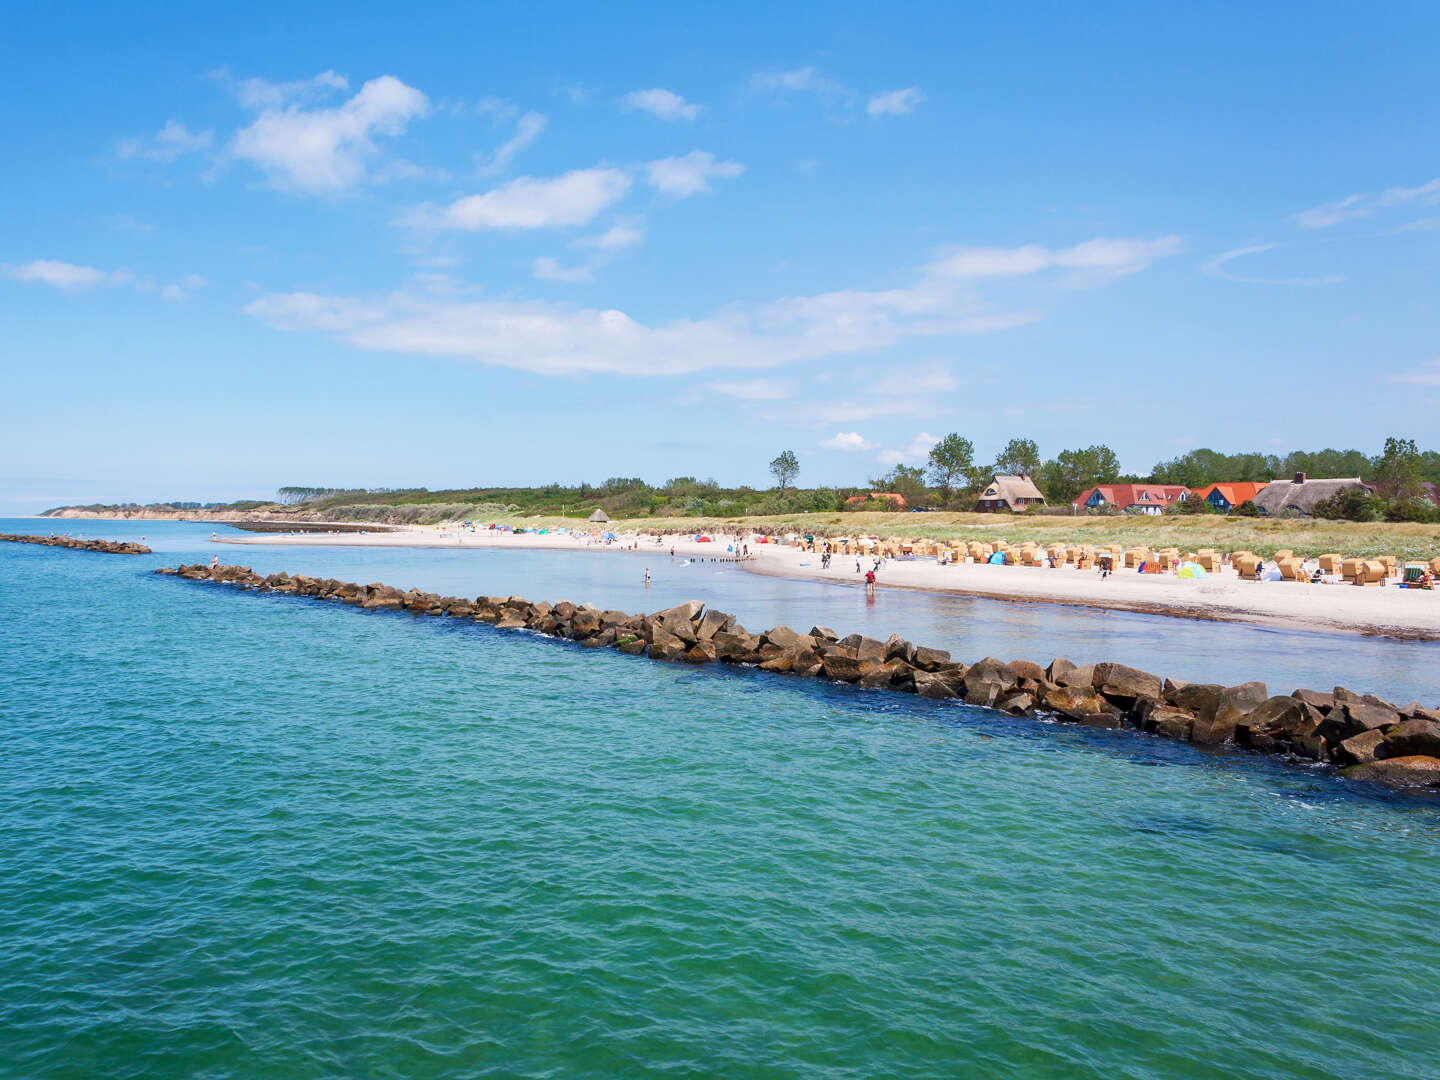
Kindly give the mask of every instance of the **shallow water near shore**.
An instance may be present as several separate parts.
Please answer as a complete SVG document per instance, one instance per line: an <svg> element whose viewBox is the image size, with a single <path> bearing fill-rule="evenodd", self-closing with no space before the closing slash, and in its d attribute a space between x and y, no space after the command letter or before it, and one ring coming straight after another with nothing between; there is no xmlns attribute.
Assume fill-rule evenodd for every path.
<svg viewBox="0 0 1440 1080"><path fill-rule="evenodd" d="M155 577L153 566L209 559L208 527L106 522L86 534L148 541L157 554L133 558L0 544L0 1077L638 1076L1428 1077L1440 1035L1440 952L1431 909L1440 889L1440 808L1240 754L1212 754L1136 734L1036 724L962 706L746 672L667 666L474 624L379 613ZM1066 609L906 596L872 609L846 591L737 573L656 562L648 600L629 555L220 549L221 561L469 594L507 592L652 609L692 596L735 610L754 627L777 621L902 632L973 655L1031 656L1054 635L1072 644L1047 650L1097 660L1195 626L1210 653L1249 629L1137 617L1066 624ZM1333 666L1352 648L1372 649L1377 672L1421 682L1433 648L1322 634ZM1294 666L1295 685L1329 686L1328 682Z"/></svg>

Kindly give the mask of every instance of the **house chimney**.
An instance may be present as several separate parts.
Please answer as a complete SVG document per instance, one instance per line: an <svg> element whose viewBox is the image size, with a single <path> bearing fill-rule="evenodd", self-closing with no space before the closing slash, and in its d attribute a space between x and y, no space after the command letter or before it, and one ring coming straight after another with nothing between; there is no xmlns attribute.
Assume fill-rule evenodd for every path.
<svg viewBox="0 0 1440 1080"><path fill-rule="evenodd" d="M1306 481L1306 472L1296 472L1294 475L1293 484L1304 484Z"/></svg>

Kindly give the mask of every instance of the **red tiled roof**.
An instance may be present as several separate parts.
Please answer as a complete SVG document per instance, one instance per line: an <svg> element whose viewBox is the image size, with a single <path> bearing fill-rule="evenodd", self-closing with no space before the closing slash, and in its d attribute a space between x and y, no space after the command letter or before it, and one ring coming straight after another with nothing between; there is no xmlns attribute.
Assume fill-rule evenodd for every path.
<svg viewBox="0 0 1440 1080"><path fill-rule="evenodd" d="M1211 493L1218 489L1223 498L1232 506L1239 506L1248 501L1253 501L1255 496L1266 486L1266 482L1231 482L1212 484L1196 491L1196 498L1208 500Z"/></svg>
<svg viewBox="0 0 1440 1080"><path fill-rule="evenodd" d="M1120 484L1097 485L1081 493L1073 502L1083 505L1098 491L1106 503L1125 509L1134 506L1166 506L1180 499L1189 490L1182 485L1138 484Z"/></svg>
<svg viewBox="0 0 1440 1080"><path fill-rule="evenodd" d="M907 504L905 498L897 493L885 493L871 492L852 496L846 499L845 503L846 507L852 507L871 500L889 503L893 506L903 507Z"/></svg>

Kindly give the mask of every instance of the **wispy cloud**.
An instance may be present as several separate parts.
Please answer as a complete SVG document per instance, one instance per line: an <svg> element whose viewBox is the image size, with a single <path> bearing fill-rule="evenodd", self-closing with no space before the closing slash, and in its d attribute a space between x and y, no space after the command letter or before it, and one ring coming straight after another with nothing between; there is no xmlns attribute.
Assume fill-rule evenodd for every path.
<svg viewBox="0 0 1440 1080"><path fill-rule="evenodd" d="M606 209L625 197L633 184L628 174L616 168L597 167L572 172L551 178L521 177L483 193L464 197L442 207L427 203L403 215L396 223L413 227L473 231L484 229L527 229L585 225Z"/></svg>
<svg viewBox="0 0 1440 1080"><path fill-rule="evenodd" d="M1303 227L1311 229L1329 228L1349 220L1366 217L1373 213L1373 209L1362 194L1354 194L1338 201L1317 206L1294 215L1294 220Z"/></svg>
<svg viewBox="0 0 1440 1080"><path fill-rule="evenodd" d="M640 224L630 223L618 223L603 233L579 238L574 241L572 246L602 250L615 250L637 245L643 242L645 235L644 229Z"/></svg>
<svg viewBox="0 0 1440 1080"><path fill-rule="evenodd" d="M177 301L185 299L189 293L206 285L206 279L197 275L188 275L176 283L158 283L152 278L138 275L127 267L106 271L90 266L49 259L38 259L19 265L0 264L0 276L21 282L41 284L67 291L80 291L103 285L128 286L140 291L158 293L164 300Z"/></svg>
<svg viewBox="0 0 1440 1080"><path fill-rule="evenodd" d="M939 442L938 438L926 432L920 432L912 440L909 445L903 448L894 448L883 450L877 459L883 464L896 465L907 462L918 463L927 461L930 450Z"/></svg>
<svg viewBox="0 0 1440 1080"><path fill-rule="evenodd" d="M792 389L788 384L767 378L736 381L718 381L710 384L712 390L723 395L749 401L763 401L784 400L792 396Z"/></svg>
<svg viewBox="0 0 1440 1080"><path fill-rule="evenodd" d="M594 276L593 267L589 265L563 266L554 257L544 256L535 259L532 264L532 273L537 279L572 284L592 282Z"/></svg>
<svg viewBox="0 0 1440 1080"><path fill-rule="evenodd" d="M956 249L934 264L935 273L950 277L974 279L1016 277L1056 268L1093 272L1111 276L1125 275L1143 270L1159 259L1179 253L1183 248L1183 240L1174 234L1153 239L1121 239L1099 238L1067 248L1051 249L1037 244L1013 248L971 247Z"/></svg>
<svg viewBox="0 0 1440 1080"><path fill-rule="evenodd" d="M874 449L878 445L866 439L857 432L837 432L833 437L820 441L819 446L824 449L846 452L861 452Z"/></svg>
<svg viewBox="0 0 1440 1080"><path fill-rule="evenodd" d="M760 368L887 347L909 338L993 332L1035 321L1033 312L995 310L973 292L973 274L955 274L943 258L919 267L910 286L880 290L845 290L760 303L729 305L709 316L647 325L616 309L581 308L545 301L467 299L454 301L402 290L379 296L349 297L300 292L272 293L248 305L245 312L281 330L331 332L361 349L459 357L546 374L607 373L638 375L681 374L717 368ZM1115 272L1133 272L1175 246L1164 242L1100 239L1031 262L1030 274L1049 266L1093 265ZM882 415L921 415L934 408L932 396L888 400L867 398L815 410L815 415L838 423ZM468 227L498 227L496 223L551 224L557 219L548 202L521 201L522 215L504 199L470 214Z"/></svg>
<svg viewBox="0 0 1440 1080"><path fill-rule="evenodd" d="M730 179L742 174L745 166L735 161L719 161L709 152L695 150L683 156L667 158L649 162L645 167L647 182L658 191L672 198L684 198L711 191L710 183L711 179Z"/></svg>
<svg viewBox="0 0 1440 1080"><path fill-rule="evenodd" d="M1202 264L1202 271L1211 276L1233 282L1249 284L1287 286L1321 286L1337 284L1345 280L1342 275L1328 275L1304 277L1272 278L1238 275L1226 269L1226 265L1234 260L1275 250L1280 245L1268 243L1234 249L1216 256Z"/></svg>
<svg viewBox="0 0 1440 1080"><path fill-rule="evenodd" d="M1389 209L1408 206L1430 206L1440 204L1440 178L1412 187L1397 186L1386 189L1377 196L1357 193L1335 202L1320 205L1294 215L1294 220L1303 227L1314 229L1329 228L1347 221L1371 216L1378 209Z"/></svg>
<svg viewBox="0 0 1440 1080"><path fill-rule="evenodd" d="M516 156L535 141L545 130L548 125L546 117L537 112L532 111L519 115L516 120L514 134L476 167L476 174L482 177L500 174L507 170Z"/></svg>
<svg viewBox="0 0 1440 1080"><path fill-rule="evenodd" d="M663 87L634 91L628 94L621 101L626 109L631 111L640 110L667 121L696 121L702 110L702 106L688 101L683 97Z"/></svg>
<svg viewBox="0 0 1440 1080"><path fill-rule="evenodd" d="M750 84L752 89L776 95L795 93L813 94L825 98L834 98L848 96L849 92L843 84L821 74L813 65L800 68L782 71L758 72L751 76Z"/></svg>
<svg viewBox="0 0 1440 1080"><path fill-rule="evenodd" d="M182 156L208 149L213 145L213 130L193 132L181 121L170 119L154 136L143 139L136 138L121 140L116 147L117 155L123 159L141 159L164 164L172 163Z"/></svg>
<svg viewBox="0 0 1440 1080"><path fill-rule="evenodd" d="M866 106L867 115L873 116L897 116L911 114L917 106L926 100L926 96L917 85L911 87L881 92L870 97Z"/></svg>
<svg viewBox="0 0 1440 1080"><path fill-rule="evenodd" d="M301 100L291 101L305 86L317 92L346 89L348 82L328 71L301 84L265 84L258 88L249 86L259 80L243 82L242 103L262 110L254 121L234 134L228 150L235 159L249 161L260 169L273 187L314 194L332 194L352 189L365 179L368 161L377 155L376 137L403 135L410 121L427 115L430 103L424 94L389 74L366 82L356 94L336 107L307 107Z"/></svg>
<svg viewBox="0 0 1440 1080"><path fill-rule="evenodd" d="M1416 371L1392 374L1388 380L1394 383L1427 386L1440 386L1440 356L1426 362Z"/></svg>

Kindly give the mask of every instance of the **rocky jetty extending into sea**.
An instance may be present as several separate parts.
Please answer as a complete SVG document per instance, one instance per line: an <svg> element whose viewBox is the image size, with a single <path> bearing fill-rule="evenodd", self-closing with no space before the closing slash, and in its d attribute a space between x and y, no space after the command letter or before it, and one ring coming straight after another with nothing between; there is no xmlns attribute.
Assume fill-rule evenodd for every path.
<svg viewBox="0 0 1440 1080"><path fill-rule="evenodd" d="M1114 663L1078 664L1058 658L1045 667L1031 661L985 658L968 665L951 659L947 651L916 645L894 634L886 641L855 634L844 637L817 625L804 634L782 625L757 633L740 626L734 616L692 601L652 614L633 614L566 601L533 603L520 597L459 597L281 573L262 577L247 567L194 565L158 569L156 573L268 592L318 598L372 610L404 610L416 615L472 619L503 629L525 630L655 660L699 664L726 663L939 699L956 699L1009 714L1108 728L1132 727L1160 736L1212 747L1224 745L1337 767L1345 777L1405 788L1440 788L1440 710L1415 703L1401 706L1339 687L1327 693L1301 689L1284 696L1271 695L1262 681L1230 686L1189 683Z"/></svg>
<svg viewBox="0 0 1440 1080"><path fill-rule="evenodd" d="M147 546L131 542L111 541L96 539L84 540L64 536L16 534L0 534L0 541L23 543L115 554L151 554L151 549Z"/></svg>

